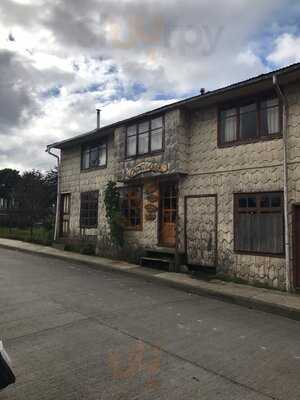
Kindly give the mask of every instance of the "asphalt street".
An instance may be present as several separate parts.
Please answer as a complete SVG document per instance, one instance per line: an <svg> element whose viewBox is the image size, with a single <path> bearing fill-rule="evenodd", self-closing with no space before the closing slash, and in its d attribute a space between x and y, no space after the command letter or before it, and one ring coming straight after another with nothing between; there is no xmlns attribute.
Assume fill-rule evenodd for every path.
<svg viewBox="0 0 300 400"><path fill-rule="evenodd" d="M300 322L187 293L135 277L115 272L109 272L77 264L0 248L0 335L11 357L17 380L17 384L0 393L0 399L57 400L89 399L98 400L170 399L233 400L300 399Z"/></svg>

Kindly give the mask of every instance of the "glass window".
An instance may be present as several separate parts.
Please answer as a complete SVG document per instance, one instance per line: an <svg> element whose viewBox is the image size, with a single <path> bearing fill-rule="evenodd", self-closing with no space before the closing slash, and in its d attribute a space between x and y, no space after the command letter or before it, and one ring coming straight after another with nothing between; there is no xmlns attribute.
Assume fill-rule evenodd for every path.
<svg viewBox="0 0 300 400"><path fill-rule="evenodd" d="M235 196L235 220L234 224L235 228L234 236L235 246L235 250L248 253L256 253L282 255L284 252L284 232L283 221L282 198L282 193L262 193L247 195L239 194Z"/></svg>
<svg viewBox="0 0 300 400"><path fill-rule="evenodd" d="M268 100L261 103L261 125L262 133L263 135L267 135L279 133L280 129L279 116L279 103L278 99L271 99L273 100Z"/></svg>
<svg viewBox="0 0 300 400"><path fill-rule="evenodd" d="M237 140L237 113L235 108L227 110L221 112L221 130L222 142L226 143L231 142Z"/></svg>
<svg viewBox="0 0 300 400"><path fill-rule="evenodd" d="M221 144L247 141L261 137L265 137L271 135L280 134L281 130L280 117L280 104L277 98L268 98L270 99L258 100L249 104L235 107L225 110L221 110L220 114L219 129L219 139Z"/></svg>
<svg viewBox="0 0 300 400"><path fill-rule="evenodd" d="M91 191L89 192L85 192L81 193L81 197L80 220L80 226L83 228L93 228L97 227L98 223L98 202L99 192L97 191Z"/></svg>
<svg viewBox="0 0 300 400"><path fill-rule="evenodd" d="M249 139L257 137L258 132L258 126L257 121L258 123L257 107L256 103L254 103L249 105L241 107L240 110L240 135L241 139Z"/></svg>
<svg viewBox="0 0 300 400"><path fill-rule="evenodd" d="M159 117L151 120L144 121L136 125L132 125L127 128L127 136L126 157L132 157L137 155L142 155L162 150L163 148L163 117Z"/></svg>
<svg viewBox="0 0 300 400"><path fill-rule="evenodd" d="M145 154L149 152L149 132L145 132L147 133L139 134L138 139L138 153L141 154Z"/></svg>
<svg viewBox="0 0 300 400"><path fill-rule="evenodd" d="M142 189L139 187L132 188L122 188L120 192L121 196L120 199L121 209L121 213L123 220L124 226L130 229L140 229L142 222Z"/></svg>
<svg viewBox="0 0 300 400"><path fill-rule="evenodd" d="M100 146L99 147L99 161L98 165L101 166L105 166L107 161L107 150L106 145L102 145Z"/></svg>
<svg viewBox="0 0 300 400"><path fill-rule="evenodd" d="M163 141L163 132L162 128L156 130L151 133L151 150L152 152L161 150L162 149Z"/></svg>
<svg viewBox="0 0 300 400"><path fill-rule="evenodd" d="M89 146L83 149L82 154L82 161L81 165L83 170L93 168L106 166L107 160L107 145L106 143L102 143L97 145Z"/></svg>

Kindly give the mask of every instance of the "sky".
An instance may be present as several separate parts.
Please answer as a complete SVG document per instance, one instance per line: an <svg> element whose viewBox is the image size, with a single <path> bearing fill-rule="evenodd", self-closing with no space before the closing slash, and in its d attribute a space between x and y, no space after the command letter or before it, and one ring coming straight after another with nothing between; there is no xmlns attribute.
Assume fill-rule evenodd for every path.
<svg viewBox="0 0 300 400"><path fill-rule="evenodd" d="M15 168L21 171L32 169L46 170L54 166L55 160L44 152L47 144L90 131L96 127L96 107L101 109L101 126L117 121L199 93L201 88L211 90L300 61L300 1L294 0L94 0L0 0L0 168Z"/></svg>

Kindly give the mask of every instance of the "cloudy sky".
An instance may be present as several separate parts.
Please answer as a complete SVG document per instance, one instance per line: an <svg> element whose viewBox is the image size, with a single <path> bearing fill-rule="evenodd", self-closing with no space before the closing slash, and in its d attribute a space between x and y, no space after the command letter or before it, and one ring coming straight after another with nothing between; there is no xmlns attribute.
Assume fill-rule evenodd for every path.
<svg viewBox="0 0 300 400"><path fill-rule="evenodd" d="M300 60L300 2L296 0L76 0L0 0L0 168L10 167L22 170L34 168L47 169L53 165L52 159L44 152L46 144L94 129L96 124L95 107L102 108L102 125L199 93L201 87L211 90Z"/></svg>

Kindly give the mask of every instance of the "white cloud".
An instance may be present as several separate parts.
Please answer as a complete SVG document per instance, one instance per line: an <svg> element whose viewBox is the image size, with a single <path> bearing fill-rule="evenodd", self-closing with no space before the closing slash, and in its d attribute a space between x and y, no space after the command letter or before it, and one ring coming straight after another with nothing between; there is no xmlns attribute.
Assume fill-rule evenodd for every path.
<svg viewBox="0 0 300 400"><path fill-rule="evenodd" d="M300 61L300 37L288 33L284 33L278 37L275 41L275 47L270 55L267 57L268 61L278 66L283 66L288 64L295 63Z"/></svg>
<svg viewBox="0 0 300 400"><path fill-rule="evenodd" d="M0 148L0 168L7 166L46 168L53 162L44 153L45 144L94 129L96 121L95 109L98 105L102 110L102 123L107 124L162 105L167 102L155 98L166 98L179 99L204 87L209 90L265 72L268 68L260 59L260 34L269 26L280 26L280 19L283 8L282 0L226 0L226 7L223 0L164 0L90 0L86 2L79 0L0 0L0 85L6 88L0 104L0 140L6 144ZM268 58L269 62L281 64L296 59L300 45L296 36L281 35L276 41L274 51Z"/></svg>

